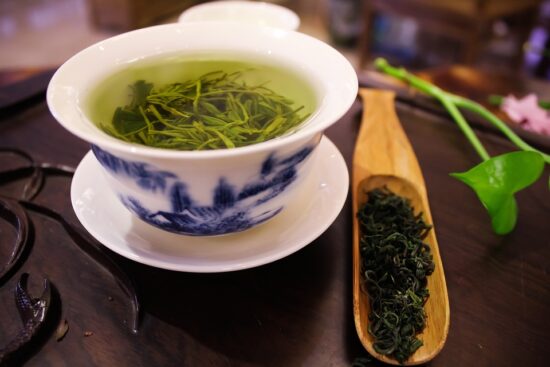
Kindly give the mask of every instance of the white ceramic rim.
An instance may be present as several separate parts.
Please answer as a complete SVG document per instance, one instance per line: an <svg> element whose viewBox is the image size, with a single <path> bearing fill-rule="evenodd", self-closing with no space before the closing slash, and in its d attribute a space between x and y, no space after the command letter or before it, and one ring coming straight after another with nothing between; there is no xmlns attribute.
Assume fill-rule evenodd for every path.
<svg viewBox="0 0 550 367"><path fill-rule="evenodd" d="M214 10L230 9L236 12L240 10L253 11L258 11L258 15L270 16L279 20L277 28L292 30L297 30L300 25L300 19L295 12L285 7L276 4L264 2L237 0L231 0L227 1L216 1L200 4L193 6L181 13L178 19L179 22L197 22L201 21L210 22L220 21L239 22L239 20L227 19L229 20L215 19L207 19L210 12Z"/></svg>
<svg viewBox="0 0 550 367"><path fill-rule="evenodd" d="M358 80L354 68L344 56L327 44L313 37L301 33L274 28L235 23L216 23L216 32L212 32L212 23L198 22L196 23L176 23L145 28L125 33L97 43L81 51L68 60L56 71L49 84L47 92L47 103L52 114L63 127L80 138L110 151L153 158L179 159L184 158L198 160L243 155L255 152L272 151L282 146L306 140L323 131L342 117L356 99L358 88ZM124 142L108 135L102 131L84 115L80 108L79 98L93 83L86 84L86 78L92 78L88 74L101 73L91 68L101 69L100 62L109 65L99 78L108 76L113 70L130 62L167 53L172 53L183 50L190 53L188 43L196 43L204 41L195 37L202 36L205 42L215 43L218 51L234 51L233 47L240 47L238 52L251 52L258 56L275 55L278 61L289 63L294 62L309 73L309 79L323 84L323 95L314 117L315 123L307 123L292 134L260 143L238 148L201 151L181 151L156 148ZM142 50L143 46L136 46L136 40L154 42L157 46L153 49ZM252 46L241 41L244 35L254 42ZM79 127L73 120L79 120L85 127ZM105 59L105 51L114 54ZM124 47L133 48L132 52L124 51ZM205 48L196 52L205 52L209 48Z"/></svg>

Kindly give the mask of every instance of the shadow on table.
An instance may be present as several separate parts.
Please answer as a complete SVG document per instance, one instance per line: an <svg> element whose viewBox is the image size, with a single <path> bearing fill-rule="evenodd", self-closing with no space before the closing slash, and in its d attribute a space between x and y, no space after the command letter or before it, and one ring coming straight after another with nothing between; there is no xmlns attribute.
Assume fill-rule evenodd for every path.
<svg viewBox="0 0 550 367"><path fill-rule="evenodd" d="M322 237L297 253L271 264L252 269L220 274L200 274L180 273L145 267L135 272L141 293L144 312L184 332L183 354L187 353L186 360L205 363L207 356L211 363L217 360L229 362L240 361L244 363L285 366L302 365L313 349L319 347L323 333L322 327L325 319L332 317L325 302L332 277L334 262L330 252L323 248L332 245L327 239L330 235L330 228ZM142 333L155 332L153 324L148 324L146 315Z"/></svg>

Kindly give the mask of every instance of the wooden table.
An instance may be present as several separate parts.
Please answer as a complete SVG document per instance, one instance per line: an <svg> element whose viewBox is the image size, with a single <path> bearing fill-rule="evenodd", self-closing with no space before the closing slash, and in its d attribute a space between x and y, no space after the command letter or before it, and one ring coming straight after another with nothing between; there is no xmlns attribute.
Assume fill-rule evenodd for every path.
<svg viewBox="0 0 550 367"><path fill-rule="evenodd" d="M36 290L39 278L46 275L55 286L50 321L32 347L19 356L15 365L42 366L348 366L357 357L366 355L356 336L352 313L351 228L352 211L349 200L332 226L313 243L291 256L261 267L231 273L199 274L172 272L141 265L111 253L112 258L132 277L138 288L142 309L141 327L137 335L131 334L123 321L127 319L128 301L108 272L79 250L59 224L45 216L28 211L34 230L32 246L10 280L0 287L0 347L12 338L21 326L13 300L13 289L21 272L29 272ZM544 179L518 195L520 215L516 230L505 238L492 234L488 217L471 190L447 174L467 169L478 162L478 158L454 124L445 118L399 102L398 114L416 152L425 176L448 286L451 310L451 326L446 346L430 366L546 366L546 354L550 341L550 220L550 197L547 185L549 169L545 168ZM53 162L76 166L90 147L62 129L49 113L41 94L15 107L0 110L0 147L16 147L26 151L39 162ZM69 200L70 179L60 177L49 180L36 202L60 212L69 221L79 227ZM347 115L326 132L336 144L350 166L361 106L357 102ZM480 136L492 154L511 150L507 142L490 132L481 132ZM7 239L14 236L7 226L0 225L0 256L7 256ZM69 331L61 341L56 341L55 330L59 321L68 320ZM0 194L13 197L20 186L0 186ZM45 87L44 80L32 82L29 87Z"/></svg>

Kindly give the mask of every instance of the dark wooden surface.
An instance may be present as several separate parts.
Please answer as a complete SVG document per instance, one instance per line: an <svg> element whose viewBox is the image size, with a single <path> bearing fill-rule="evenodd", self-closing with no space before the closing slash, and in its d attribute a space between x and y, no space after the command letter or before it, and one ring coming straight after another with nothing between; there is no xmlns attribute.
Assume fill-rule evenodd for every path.
<svg viewBox="0 0 550 367"><path fill-rule="evenodd" d="M128 314L127 300L109 274L79 250L57 223L44 216L29 212L34 228L34 242L17 274L0 288L0 346L9 341L21 326L13 300L13 289L20 272L29 271L36 290L40 276L48 276L57 289L50 323L41 335L37 347L23 355L22 361L27 366L344 366L365 353L357 338L353 322L351 284L351 208L349 200L335 222L321 237L297 253L271 264L238 272L215 274L178 273L149 267L112 255L136 282L142 304L143 316L139 335L132 335L123 323ZM405 105L399 105L398 113L416 152L425 176L449 292L451 311L451 326L446 346L430 366L547 366L546 353L550 343L550 195L546 186L550 169L546 168L543 180L518 195L520 214L516 230L504 238L492 233L487 215L469 188L448 176L449 172L465 170L478 162L478 158L455 126L442 118ZM50 115L41 96L0 114L0 147L16 147L27 151L38 161L56 162L76 166L88 149L88 145L65 132ZM348 114L327 132L350 165L361 105L357 103ZM53 178L36 201L62 213L71 222L78 223L71 209L68 178ZM499 137L484 133L480 136L492 154L507 151L512 147ZM14 234L7 225L0 225L0 256L7 256L7 247ZM57 342L53 332L60 319L68 320L69 330L64 339ZM0 194L13 196L21 185L0 186Z"/></svg>

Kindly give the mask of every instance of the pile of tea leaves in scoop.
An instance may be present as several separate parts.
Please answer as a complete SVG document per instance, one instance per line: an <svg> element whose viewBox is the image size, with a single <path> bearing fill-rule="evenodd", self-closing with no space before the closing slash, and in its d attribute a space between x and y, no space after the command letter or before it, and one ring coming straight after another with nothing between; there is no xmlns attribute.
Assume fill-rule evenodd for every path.
<svg viewBox="0 0 550 367"><path fill-rule="evenodd" d="M201 150L239 147L262 142L287 133L297 127L307 118L309 114L301 113L305 106L294 107L294 102L270 89L264 84L248 85L243 78L243 72L226 73L222 71L215 71L203 75L196 79L159 86L154 85L143 80L138 80L131 87L131 99L130 104L116 108L111 124L101 124L101 128L108 134L125 141L160 148L183 150Z"/></svg>
<svg viewBox="0 0 550 367"><path fill-rule="evenodd" d="M427 277L433 273L435 267L429 246L423 241L432 227L422 219L422 213L415 215L409 200L396 195L386 188L369 190L367 202L359 210L357 214L360 227L360 251L364 285L368 293L370 306L368 331L374 338L373 348L379 353L394 358L401 363L408 359L423 343L417 336L425 327L426 314L424 310L424 305L429 296L427 285Z"/></svg>

